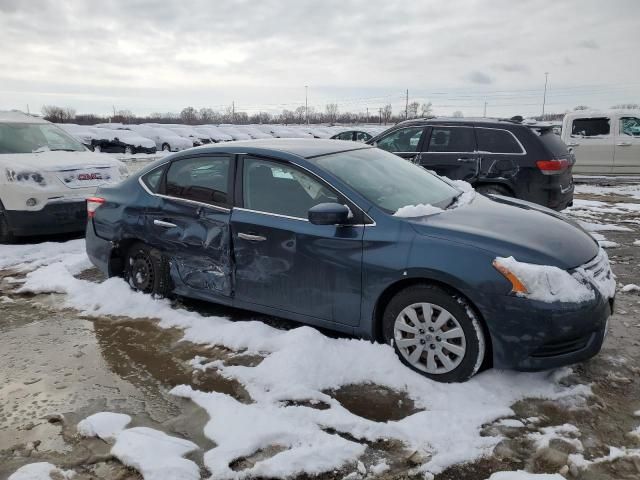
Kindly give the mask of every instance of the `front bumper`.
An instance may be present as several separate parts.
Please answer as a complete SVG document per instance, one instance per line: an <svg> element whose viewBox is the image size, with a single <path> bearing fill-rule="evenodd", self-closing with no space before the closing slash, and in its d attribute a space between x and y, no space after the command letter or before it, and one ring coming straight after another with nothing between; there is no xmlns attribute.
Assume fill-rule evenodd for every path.
<svg viewBox="0 0 640 480"><path fill-rule="evenodd" d="M510 296L497 296L481 309L489 327L492 343L494 368L528 371L545 370L583 361L596 355L600 350L606 334L607 322L613 311L613 299L608 300L598 295L596 300L579 304L547 303Z"/></svg>
<svg viewBox="0 0 640 480"><path fill-rule="evenodd" d="M80 232L84 230L87 221L86 202L72 202L50 203L40 210L36 211L10 210L5 210L4 213L11 233L16 236L25 236L44 235L64 233Z"/></svg>

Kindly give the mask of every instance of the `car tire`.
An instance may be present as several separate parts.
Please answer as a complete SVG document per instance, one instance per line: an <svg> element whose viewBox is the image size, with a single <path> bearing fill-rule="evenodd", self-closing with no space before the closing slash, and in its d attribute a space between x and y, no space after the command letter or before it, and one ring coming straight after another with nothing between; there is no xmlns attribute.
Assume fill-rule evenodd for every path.
<svg viewBox="0 0 640 480"><path fill-rule="evenodd" d="M135 154L135 150L130 146L126 146L125 149L124 153L127 155L131 155Z"/></svg>
<svg viewBox="0 0 640 480"><path fill-rule="evenodd" d="M171 151L171 147L170 146L168 143L164 143L163 145L162 143L162 151Z"/></svg>
<svg viewBox="0 0 640 480"><path fill-rule="evenodd" d="M452 294L437 285L422 284L409 287L396 294L388 303L383 314L382 332L385 343L392 345L400 360L411 369L433 380L448 383L466 381L478 372L483 362L486 349L485 337L483 327L470 306L460 297Z"/></svg>
<svg viewBox="0 0 640 480"><path fill-rule="evenodd" d="M99 153L101 152L101 146L96 144L95 146L94 144L93 151Z"/></svg>
<svg viewBox="0 0 640 480"><path fill-rule="evenodd" d="M134 290L162 298L167 297L170 292L170 284L169 265L167 260L160 251L141 242L137 242L130 247L126 255L125 262L124 275L125 279Z"/></svg>
<svg viewBox="0 0 640 480"><path fill-rule="evenodd" d="M482 194L487 195L491 194L504 196L509 197L514 197L513 193L506 187L502 185L496 184L488 184L484 185L480 185L475 187L476 191Z"/></svg>
<svg viewBox="0 0 640 480"><path fill-rule="evenodd" d="M0 243L8 244L15 243L16 239L12 233L10 229L3 209L0 204Z"/></svg>

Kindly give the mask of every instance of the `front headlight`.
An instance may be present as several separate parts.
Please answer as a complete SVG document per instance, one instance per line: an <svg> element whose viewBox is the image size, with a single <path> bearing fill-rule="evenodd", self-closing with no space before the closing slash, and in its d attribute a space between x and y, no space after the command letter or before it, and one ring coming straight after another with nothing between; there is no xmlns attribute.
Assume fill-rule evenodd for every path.
<svg viewBox="0 0 640 480"><path fill-rule="evenodd" d="M26 171L22 170L18 171L11 169L6 169L5 171L6 177L8 182L13 183L22 182L20 183L32 182L37 184L40 186L45 186L46 182L45 178L42 173L35 171Z"/></svg>

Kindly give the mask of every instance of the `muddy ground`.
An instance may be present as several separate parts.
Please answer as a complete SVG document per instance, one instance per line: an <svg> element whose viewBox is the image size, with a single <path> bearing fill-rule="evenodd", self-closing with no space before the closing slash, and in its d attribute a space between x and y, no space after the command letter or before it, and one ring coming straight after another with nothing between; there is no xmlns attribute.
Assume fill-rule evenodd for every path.
<svg viewBox="0 0 640 480"><path fill-rule="evenodd" d="M181 332L161 329L154 322L116 318L84 318L73 310L59 310L57 295L20 295L11 292L22 274L9 270L0 271L0 335L0 479L6 478L20 466L36 461L48 461L63 468L76 470L78 479L135 479L141 476L109 456L110 445L98 439L80 439L74 430L77 422L92 413L105 410L126 413L133 417L132 426L148 426L195 441L202 449L188 457L202 466L202 451L214 446L201 432L208 417L195 403L167 394L174 385L189 384L201 390L225 392L242 401L251 401L242 385L216 375L215 371L194 372L187 362L199 354L211 358L230 359L229 352L181 342ZM567 381L592 385L593 393L583 406L536 400L524 400L513 406L521 426L495 423L485 426L485 433L505 436L492 455L473 463L455 466L436 476L437 480L484 480L494 471L525 469L541 473L562 472L567 478L594 479L640 479L640 456L597 463L581 471L567 457L576 451L569 434L566 439L552 439L548 447L535 448L535 435L546 427L569 423L578 427L586 459L607 456L610 446L640 449L640 439L628 434L640 424L640 418L633 414L640 410L640 292L619 293L610 332L600 355L576 367ZM411 400L396 392L376 386L351 386L330 393L352 412L375 421L397 420L415 411ZM632 244L640 238L640 222L637 214L605 215L597 220L631 227L632 232L603 232L608 239L620 244L608 251L620 284L640 283L640 247ZM385 456L391 468L384 478L406 478L411 467L420 462L400 445L389 442L368 445L367 455ZM230 316L237 319L256 318L255 314L187 301L181 305L206 314ZM617 202L632 201L627 197L581 196L593 200ZM260 317L278 328L291 328L295 324L277 319ZM322 476L326 478L341 478L355 471L356 467ZM233 467L241 471L259 458L249 458L238 461ZM86 271L81 277L99 282L102 278L94 271ZM259 358L233 356L234 362L260 362Z"/></svg>

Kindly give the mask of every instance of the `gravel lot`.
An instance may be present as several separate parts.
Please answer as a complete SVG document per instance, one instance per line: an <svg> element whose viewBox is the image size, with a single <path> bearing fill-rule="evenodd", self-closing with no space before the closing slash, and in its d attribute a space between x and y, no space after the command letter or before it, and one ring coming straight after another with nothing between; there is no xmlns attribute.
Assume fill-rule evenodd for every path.
<svg viewBox="0 0 640 480"><path fill-rule="evenodd" d="M197 368L194 357L231 367L257 367L266 357L250 351L235 350L223 345L197 344L183 338L184 330L159 324L156 320L119 315L92 314L68 306L56 287L40 293L17 291L31 272L52 259L10 264L0 269L0 410L0 478L5 478L25 464L44 461L77 473L76 479L127 479L142 478L135 469L128 468L110 454L111 442L78 436L76 426L80 420L98 411L124 412L132 417L131 426L145 426L194 442L199 448L185 456L197 464L203 479L210 475L205 467L205 452L215 449L216 443L202 430L210 415L193 401L170 393L171 388L181 384L203 392L220 392L246 406L254 402L253 385L215 368ZM618 291L615 314L602 353L588 362L547 374L549 381L584 393L552 399L522 398L480 428L474 442L489 440L482 456L474 455L471 461L455 464L435 473L435 479L486 479L495 471L524 469L537 473L560 473L567 478L594 479L640 479L640 290ZM590 227L607 248L620 287L640 283L640 184L595 180L579 187L578 200L568 213L573 217L602 227ZM324 425L324 430L365 447L363 456L321 474L321 478L426 478L424 467L437 452L416 450L393 436L374 439L359 437L355 429L338 430ZM322 393L356 416L381 425L393 425L425 409L417 397L409 391L370 382L325 389ZM203 316L226 316L239 323L256 318L274 328L292 331L298 324L197 302L179 301L172 308L196 312ZM238 474L281 452L284 448L275 443L236 460L229 467ZM305 402L298 399L285 404L316 411L336 408L330 400ZM75 278L98 284L104 280L92 269L79 269ZM520 383L540 378L523 374L504 379ZM438 395L457 392L456 386L440 386ZM492 380L496 372L483 372L475 381ZM74 239L62 238L59 245L74 245ZM345 339L332 337L326 340L337 344ZM456 411L443 411L442 416L455 416Z"/></svg>

